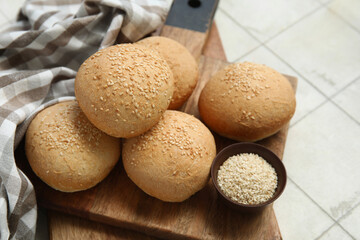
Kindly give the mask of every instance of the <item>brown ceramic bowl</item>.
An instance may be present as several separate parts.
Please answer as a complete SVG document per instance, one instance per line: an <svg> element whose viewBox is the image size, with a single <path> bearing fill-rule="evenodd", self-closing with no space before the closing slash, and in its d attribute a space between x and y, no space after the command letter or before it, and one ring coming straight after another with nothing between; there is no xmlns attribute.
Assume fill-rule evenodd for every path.
<svg viewBox="0 0 360 240"><path fill-rule="evenodd" d="M263 209L267 206L275 201L282 193L285 187L286 183L286 171L284 166L282 162L273 152L261 145L253 143L249 143L236 143L229 146L220 151L217 155L213 161L211 168L211 175L213 183L218 193L219 197L223 200L225 204L234 209L239 210L245 212L256 212ZM236 202L227 197L221 190L218 184L217 179L218 171L221 165L230 157L242 153L253 153L257 154L266 160L275 170L277 174L278 179L278 183L277 188L273 196L267 201L260 204L249 205Z"/></svg>

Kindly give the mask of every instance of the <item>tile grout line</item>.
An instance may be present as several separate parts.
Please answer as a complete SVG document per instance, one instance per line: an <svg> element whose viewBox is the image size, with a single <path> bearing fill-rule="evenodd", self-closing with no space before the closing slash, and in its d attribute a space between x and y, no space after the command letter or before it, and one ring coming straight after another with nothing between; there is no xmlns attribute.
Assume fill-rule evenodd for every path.
<svg viewBox="0 0 360 240"><path fill-rule="evenodd" d="M305 19L319 11L323 8L324 8L324 6L320 4L318 7L311 11L306 14L299 19L288 26L284 29L279 32L275 35L271 37L262 43L264 43L264 45L272 40L284 32L296 25Z"/></svg>
<svg viewBox="0 0 360 240"><path fill-rule="evenodd" d="M285 64L289 67L297 74L306 81L322 95L328 100L329 100L329 97L324 93L315 85L302 74L298 71L291 65L287 62L275 52L269 47L266 45L264 45L264 47L278 58Z"/></svg>
<svg viewBox="0 0 360 240"><path fill-rule="evenodd" d="M355 121L358 125L360 125L359 121L356 119L346 111L343 108L333 101L331 97L332 97L345 89L346 88L342 88L332 95L330 97L325 94L306 77L304 76L292 66L283 59L277 54L269 47L266 45L264 45L264 47L276 56L284 63L289 67L296 73L301 77L314 88L328 100L332 103L340 110L351 119ZM349 82L351 83L355 82L359 77L357 77L351 81Z"/></svg>
<svg viewBox="0 0 360 240"><path fill-rule="evenodd" d="M333 224L327 229L317 237L316 236L315 240L318 240L328 232L335 226L339 226L342 230L344 230L345 233L354 240L357 240L343 228L342 228L338 222L336 222Z"/></svg>
<svg viewBox="0 0 360 240"><path fill-rule="evenodd" d="M240 58L238 58L233 61L232 62L232 63L236 63L237 62L242 58L250 54L258 49L264 45L261 43L259 45L243 54Z"/></svg>
<svg viewBox="0 0 360 240"><path fill-rule="evenodd" d="M220 9L233 23L239 27L253 38L256 42L261 43L258 46L244 54L239 57L232 62L236 62L238 61L245 56L246 56L253 52L259 48L265 45L264 44L264 43L257 38L252 35L246 28L241 25L229 14L226 11L219 7L219 11Z"/></svg>
<svg viewBox="0 0 360 240"><path fill-rule="evenodd" d="M261 47L265 46L264 45L262 42L260 45L250 51L249 51L233 61L234 62L236 62L240 61L241 58L243 58L247 56Z"/></svg>
<svg viewBox="0 0 360 240"><path fill-rule="evenodd" d="M336 96L342 92L347 88L358 80L360 80L360 75L354 79L340 89L339 88L338 92L335 93L328 97L331 99L335 98Z"/></svg>
<svg viewBox="0 0 360 240"><path fill-rule="evenodd" d="M249 54L262 46L263 46L263 43L257 39L255 38L251 35L249 36L252 38L255 42L256 40L257 46L248 51L243 54L240 58L244 56ZM234 21L234 19L224 10L219 7L218 10L219 11L223 13L229 20L239 27L247 33L249 33L246 31ZM238 58L234 59L236 60L230 61L233 63L238 61L240 59Z"/></svg>
<svg viewBox="0 0 360 240"><path fill-rule="evenodd" d="M341 110L345 111L344 109L335 102L334 103L333 98L344 90L348 87L355 82L360 79L360 76L356 78L341 89L338 92L327 98L317 106L313 109L311 110L306 114L300 118L295 122L291 123L289 127L292 127L302 120L325 104L325 103L330 102L332 103ZM350 115L348 116L353 120L358 123L358 120L352 117L350 114L346 113L346 115Z"/></svg>
<svg viewBox="0 0 360 240"><path fill-rule="evenodd" d="M328 217L336 223L334 224L338 224L338 226L350 236L354 239L355 239L343 226L338 223L336 219L335 219L322 207L307 193L293 180L288 176L288 179L302 192L317 206L321 209L321 211L325 213Z"/></svg>
<svg viewBox="0 0 360 240"><path fill-rule="evenodd" d="M295 72L298 75L302 78L311 86L321 95L325 98L325 101L320 104L314 109L312 110L308 113L293 124L292 123L291 127L295 125L295 124L299 122L315 110L326 103L326 102L330 101L330 98L316 86L309 80L298 71L290 64L282 58L269 47L266 45L263 46L274 55L282 62Z"/></svg>
<svg viewBox="0 0 360 240"><path fill-rule="evenodd" d="M339 109L344 113L356 123L358 124L356 125L360 125L360 122L350 114L344 109L334 101L331 99L330 100L331 104L332 103Z"/></svg>
<svg viewBox="0 0 360 240"><path fill-rule="evenodd" d="M320 208L323 213L324 213L332 220L336 223L337 221L324 209L307 193L289 176L288 175L288 179L303 193L318 207Z"/></svg>
<svg viewBox="0 0 360 240"><path fill-rule="evenodd" d="M329 11L332 13L347 25L355 31L360 34L360 30L355 27L351 22L348 22L348 20L346 20L343 16L327 6L333 1L330 1L326 3L322 3L320 2L321 6L322 5Z"/></svg>
<svg viewBox="0 0 360 240"><path fill-rule="evenodd" d="M308 116L321 107L330 101L329 99L325 99L324 101L320 103L320 104L300 118L295 122L290 125L291 128L301 121L302 120Z"/></svg>
<svg viewBox="0 0 360 240"><path fill-rule="evenodd" d="M330 231L331 228L337 225L337 223L335 222L331 225L329 226L331 227L329 227L325 230L317 237L316 236L315 240L319 240L323 235Z"/></svg>
<svg viewBox="0 0 360 240"><path fill-rule="evenodd" d="M219 7L220 10L229 18L238 26L251 36L253 38L259 42L262 44L260 45L264 45L278 36L289 29L303 20L309 16L313 14L322 8L324 8L325 7L321 4L318 4L320 5L313 10L307 13L297 20L289 25L285 28L278 32L274 35L268 38L267 40L263 41L262 41L255 36L245 27L239 23L225 10ZM243 55L237 59L237 60L245 56Z"/></svg>
<svg viewBox="0 0 360 240"><path fill-rule="evenodd" d="M358 203L353 206L350 210L338 219L338 222L345 218L345 217L349 216L350 213L356 208L360 206L360 200ZM341 225L340 222L339 224Z"/></svg>
<svg viewBox="0 0 360 240"><path fill-rule="evenodd" d="M349 22L341 15L331 9L327 8L327 10L331 12L335 15L346 24L352 29L356 32L360 34L360 30L359 30L353 25Z"/></svg>

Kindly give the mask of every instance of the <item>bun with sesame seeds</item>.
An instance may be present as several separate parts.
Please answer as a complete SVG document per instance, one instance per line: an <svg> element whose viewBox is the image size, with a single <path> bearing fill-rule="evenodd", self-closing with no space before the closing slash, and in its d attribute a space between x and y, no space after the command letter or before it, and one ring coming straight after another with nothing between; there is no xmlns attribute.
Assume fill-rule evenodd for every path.
<svg viewBox="0 0 360 240"><path fill-rule="evenodd" d="M168 109L177 109L181 107L190 96L196 86L198 78L198 67L197 63L195 59L189 51L182 45L176 41L169 38L158 36L149 37L142 40L136 43L156 50L165 59L173 73L174 77L174 83L175 87L173 96L170 104Z"/></svg>
<svg viewBox="0 0 360 240"><path fill-rule="evenodd" d="M274 134L290 121L295 111L296 103L294 92L288 80L281 74L267 66L248 62L231 64L215 74L205 86L201 93L198 105L200 114L202 119L210 129L225 137L240 141L249 141L253 142L267 137Z"/></svg>
<svg viewBox="0 0 360 240"><path fill-rule="evenodd" d="M121 144L120 139L109 136L104 133L91 124L80 109L76 101L66 101L51 106L39 112L29 125L26 135L25 151L30 165L36 175L52 188L65 192L74 192L84 190L93 187L105 178L114 167L121 155Z"/></svg>
<svg viewBox="0 0 360 240"><path fill-rule="evenodd" d="M91 56L83 63L78 71L75 81L75 94L81 108L90 121L98 128L111 136L125 138L133 137L142 134L156 124L169 105L173 94L174 85L172 72L164 59L156 52L143 46L132 44L119 44L101 50Z"/></svg>
<svg viewBox="0 0 360 240"><path fill-rule="evenodd" d="M185 200L204 187L209 179L210 168L213 160L216 154L216 148L214 138L211 133L201 121L190 115L182 112L177 111L167 110L161 118L158 124L147 132L137 137L124 140L122 158L125 171L133 182L146 193L161 200L168 202L180 202Z"/></svg>

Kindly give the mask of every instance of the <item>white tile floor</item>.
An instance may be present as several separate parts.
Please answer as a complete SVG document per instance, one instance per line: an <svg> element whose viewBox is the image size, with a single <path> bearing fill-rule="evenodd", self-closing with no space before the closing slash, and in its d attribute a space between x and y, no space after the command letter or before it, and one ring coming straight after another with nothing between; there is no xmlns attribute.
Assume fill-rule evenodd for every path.
<svg viewBox="0 0 360 240"><path fill-rule="evenodd" d="M360 0L267 0L221 0L215 17L228 60L233 62L250 61L266 64L283 73L295 76L299 79L297 94L297 112L292 120L284 156L284 162L287 168L289 179L287 187L283 195L275 204L275 209L282 234L284 239L335 239L360 239L360 85ZM24 0L16 0L10 1L0 0L0 26L14 19L19 8Z"/></svg>
<svg viewBox="0 0 360 240"><path fill-rule="evenodd" d="M360 0L336 0L332 1L276 0L267 1L255 0L221 0L218 11L215 17L224 46L229 61L251 61L265 64L274 68L283 73L295 76L299 79L297 94L297 112L292 120L284 156L284 162L288 170L289 182L283 195L275 204L275 210L281 231L284 239L360 239L360 116L360 18L358 12ZM233 41L234 35L237 41Z"/></svg>

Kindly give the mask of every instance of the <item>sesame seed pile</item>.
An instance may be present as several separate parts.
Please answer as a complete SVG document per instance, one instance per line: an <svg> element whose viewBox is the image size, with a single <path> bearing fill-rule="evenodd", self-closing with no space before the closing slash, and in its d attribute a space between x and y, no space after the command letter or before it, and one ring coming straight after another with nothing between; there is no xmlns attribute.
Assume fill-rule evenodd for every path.
<svg viewBox="0 0 360 240"><path fill-rule="evenodd" d="M227 159L220 168L218 172L218 176L217 180L221 190L228 197L234 201L244 204L260 204L270 199L275 192L277 185L277 175L273 167L265 160L257 154L249 153L242 153L244 154L235 155Z"/></svg>
<svg viewBox="0 0 360 240"><path fill-rule="evenodd" d="M64 102L59 110L59 112L53 115L52 111L47 112L47 115L43 116L40 122L40 131L36 132L35 135L40 137L39 145L44 145L48 151L53 149L60 151L60 157L65 153L77 151L79 152L88 151L94 152L99 145L99 141L103 133L91 124L87 119L76 102L71 103Z"/></svg>
<svg viewBox="0 0 360 240"><path fill-rule="evenodd" d="M91 79L97 91L101 95L99 98L99 104L92 104L91 106L95 112L111 112L116 117L114 122L125 122L130 119L124 118L121 113L123 109L130 112L136 118L146 119L151 118L153 114L162 113L165 109L158 109L154 102L157 102L160 94L167 96L167 103L170 103L172 94L168 90L167 86L172 77L166 62L155 52L149 49L129 44L122 44L107 48L99 51L93 55L83 64L85 68L85 75L89 74L93 71L86 63L93 62L92 66L98 67L105 61L107 65L106 69L100 69L104 73L95 75ZM119 103L113 100L110 99L119 99Z"/></svg>

